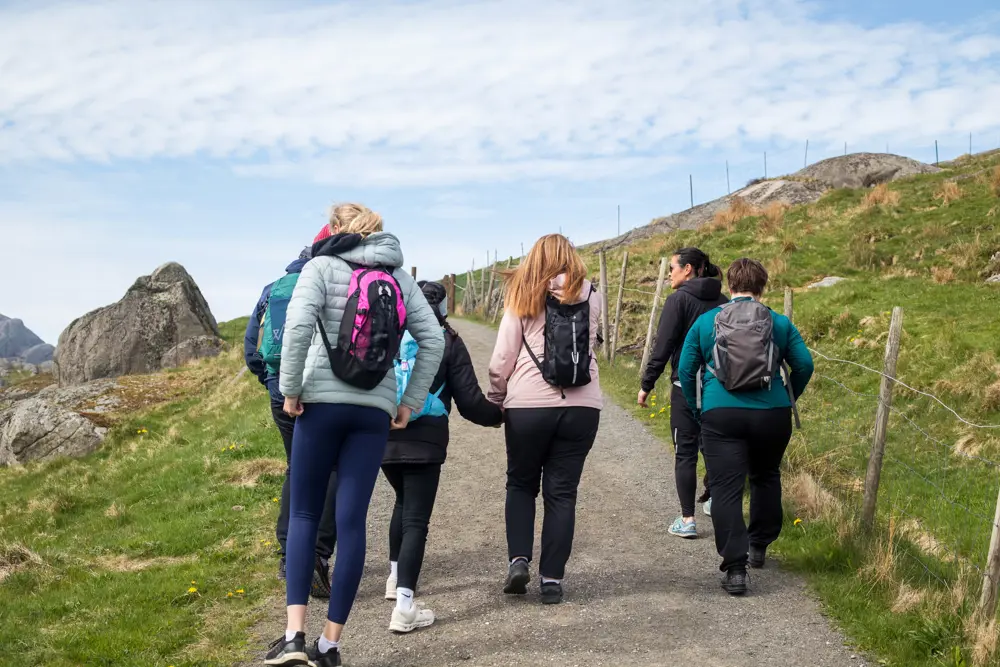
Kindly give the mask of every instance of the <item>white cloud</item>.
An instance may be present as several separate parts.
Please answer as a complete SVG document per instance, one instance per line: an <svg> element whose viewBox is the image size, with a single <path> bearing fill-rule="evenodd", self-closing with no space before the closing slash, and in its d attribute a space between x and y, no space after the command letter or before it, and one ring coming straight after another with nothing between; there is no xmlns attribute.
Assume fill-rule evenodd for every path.
<svg viewBox="0 0 1000 667"><path fill-rule="evenodd" d="M541 178L590 180L660 172L683 151L708 150L721 144L812 139L815 143L905 142L941 133L986 131L998 124L986 111L1000 106L1000 40L984 27L948 30L912 23L869 29L841 22L821 23L800 0L706 0L697 3L635 2L609 11L599 2L545 3L517 0L463 5L452 1L291 6L286 4L105 2L43 5L16 4L0 10L0 160L72 162L207 156L227 160L244 172L358 185L419 186Z"/></svg>

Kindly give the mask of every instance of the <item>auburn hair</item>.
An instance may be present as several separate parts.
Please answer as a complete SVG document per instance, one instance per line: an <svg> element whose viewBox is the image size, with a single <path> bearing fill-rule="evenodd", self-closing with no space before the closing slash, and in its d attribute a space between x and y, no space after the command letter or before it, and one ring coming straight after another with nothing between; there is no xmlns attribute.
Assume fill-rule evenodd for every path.
<svg viewBox="0 0 1000 667"><path fill-rule="evenodd" d="M506 282L505 308L518 318L536 317L544 312L550 281L560 275L565 274L561 300L566 303L575 301L581 291L587 270L582 258L568 239L560 234L551 234L542 237L534 244L522 262L513 270L504 274Z"/></svg>

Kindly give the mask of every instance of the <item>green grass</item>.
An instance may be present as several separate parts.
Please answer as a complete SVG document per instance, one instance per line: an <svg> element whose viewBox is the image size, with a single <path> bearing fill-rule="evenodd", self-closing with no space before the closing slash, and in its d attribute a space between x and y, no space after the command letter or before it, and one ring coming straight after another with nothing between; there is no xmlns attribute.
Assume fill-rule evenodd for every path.
<svg viewBox="0 0 1000 667"><path fill-rule="evenodd" d="M249 629L260 617L265 601L277 591L272 525L278 506L272 500L280 491L283 451L268 412L266 395L250 375L233 382L243 360L235 350L176 372L190 382L190 398L129 418L111 431L105 445L91 456L0 470L0 571L14 569L0 584L0 664L101 665L230 665L251 637ZM253 487L233 483L247 477L238 466L260 458L271 462ZM239 322L222 328L242 329Z"/></svg>

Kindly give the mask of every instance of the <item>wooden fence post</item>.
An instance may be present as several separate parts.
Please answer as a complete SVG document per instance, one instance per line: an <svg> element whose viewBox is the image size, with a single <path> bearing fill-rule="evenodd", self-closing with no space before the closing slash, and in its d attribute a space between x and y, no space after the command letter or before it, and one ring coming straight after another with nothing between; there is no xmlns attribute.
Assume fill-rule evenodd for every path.
<svg viewBox="0 0 1000 667"><path fill-rule="evenodd" d="M605 358L610 360L610 348L611 342L609 337L608 291L606 257L603 249L599 251L600 274L600 290L603 300L601 327L602 338Z"/></svg>
<svg viewBox="0 0 1000 667"><path fill-rule="evenodd" d="M487 291L486 293L487 284L487 272L490 270L489 253L487 250L486 257L487 255L486 263L483 269L481 279L482 279L481 284L480 292L483 296L484 301L487 297Z"/></svg>
<svg viewBox="0 0 1000 667"><path fill-rule="evenodd" d="M662 257L660 263L659 274L655 293L651 308L646 339L644 347L640 369L641 374L645 368L650 354L652 341L654 335L660 298L665 277L668 261L668 257Z"/></svg>
<svg viewBox="0 0 1000 667"><path fill-rule="evenodd" d="M456 274L450 274L447 288L448 302L448 314L454 314L456 309Z"/></svg>
<svg viewBox="0 0 1000 667"><path fill-rule="evenodd" d="M417 267L412 265L411 270L411 277L415 280L416 280L417 272Z"/></svg>
<svg viewBox="0 0 1000 667"><path fill-rule="evenodd" d="M791 287L786 287L784 294L784 314L791 322L793 319L793 292Z"/></svg>
<svg viewBox="0 0 1000 667"><path fill-rule="evenodd" d="M495 268L491 267L490 270L490 275L489 286L485 294L482 316L487 319L490 315L490 310L492 302L494 285L496 274Z"/></svg>
<svg viewBox="0 0 1000 667"><path fill-rule="evenodd" d="M992 619L996 611L998 588L1000 581L1000 493L998 499L995 512L986 568L984 573L979 611L981 620Z"/></svg>
<svg viewBox="0 0 1000 667"><path fill-rule="evenodd" d="M621 315L628 261L628 252L624 251L618 291L613 332L611 337L610 348L610 362L614 362L621 323Z"/></svg>
<svg viewBox="0 0 1000 667"><path fill-rule="evenodd" d="M505 281L499 281L498 288L497 300L495 307L493 307L492 316L492 322L496 322L503 308L503 301L505 294ZM513 258L509 257L506 264L505 270L509 272L512 264Z"/></svg>
<svg viewBox="0 0 1000 667"><path fill-rule="evenodd" d="M883 373L881 380L873 441L865 480L862 516L862 527L865 532L872 530L876 513L877 499L886 440L888 422L891 410L891 403L902 331L903 311L899 306L893 309L884 360Z"/></svg>

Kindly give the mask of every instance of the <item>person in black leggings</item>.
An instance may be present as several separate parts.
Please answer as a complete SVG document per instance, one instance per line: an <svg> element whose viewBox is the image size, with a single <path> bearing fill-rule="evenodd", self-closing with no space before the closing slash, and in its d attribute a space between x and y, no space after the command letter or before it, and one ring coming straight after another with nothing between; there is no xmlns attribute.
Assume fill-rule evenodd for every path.
<svg viewBox="0 0 1000 667"><path fill-rule="evenodd" d="M677 368L685 336L692 325L702 314L728 301L722 294L721 270L710 262L709 256L698 248L688 247L677 250L670 259L670 285L675 291L666 299L659 322L653 349L644 369L637 401L640 406L647 407L647 400L669 361L671 368L671 388L669 396L671 430L675 452L675 481L682 514L668 527L668 532L681 538L696 538L695 504L698 453L701 447L701 428L684 399L677 373Z"/></svg>
<svg viewBox="0 0 1000 667"><path fill-rule="evenodd" d="M410 422L405 430L391 431L382 466L383 473L395 492L396 498L389 529L390 574L386 582L386 599L396 601L389 627L391 631L404 633L432 624L435 618L432 611L418 607L413 601L423 560L430 519L435 501L442 465L445 461L449 439L449 415L453 399L462 417L481 426L498 427L503 419L501 409L487 400L481 389L466 345L446 320L447 310L446 292L443 286L434 282L419 282L424 295L435 312L444 332L445 350L439 370L430 387L428 399L428 413Z"/></svg>

